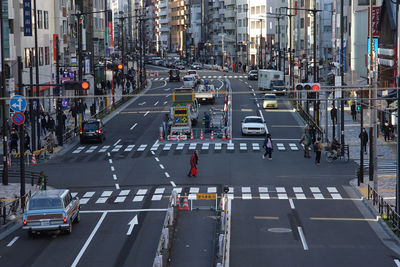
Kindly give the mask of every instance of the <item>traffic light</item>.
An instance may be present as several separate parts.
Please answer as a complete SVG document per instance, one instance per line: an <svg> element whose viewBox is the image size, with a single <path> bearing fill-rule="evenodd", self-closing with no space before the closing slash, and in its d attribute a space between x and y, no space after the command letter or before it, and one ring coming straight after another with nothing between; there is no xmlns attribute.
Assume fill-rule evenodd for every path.
<svg viewBox="0 0 400 267"><path fill-rule="evenodd" d="M122 64L110 63L108 65L107 63L107 68L110 70L115 71L119 71L123 69L123 65Z"/></svg>
<svg viewBox="0 0 400 267"><path fill-rule="evenodd" d="M90 83L86 81L64 81L63 86L65 91L66 90L88 90L90 87Z"/></svg>
<svg viewBox="0 0 400 267"><path fill-rule="evenodd" d="M319 91L320 87L320 83L296 83L295 85L295 89L299 91L305 90L308 91L313 90L315 92Z"/></svg>

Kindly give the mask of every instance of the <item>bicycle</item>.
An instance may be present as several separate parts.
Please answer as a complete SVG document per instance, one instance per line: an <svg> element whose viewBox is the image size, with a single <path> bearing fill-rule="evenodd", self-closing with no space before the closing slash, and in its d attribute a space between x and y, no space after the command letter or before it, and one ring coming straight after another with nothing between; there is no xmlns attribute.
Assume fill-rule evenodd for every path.
<svg viewBox="0 0 400 267"><path fill-rule="evenodd" d="M349 147L348 145L344 145L343 149L344 153L342 155L342 145L340 145L340 146L337 150L336 157L332 150L331 146L324 148L328 151L325 152L325 158L327 162L331 163L339 159L343 159L346 162L350 161L349 160Z"/></svg>

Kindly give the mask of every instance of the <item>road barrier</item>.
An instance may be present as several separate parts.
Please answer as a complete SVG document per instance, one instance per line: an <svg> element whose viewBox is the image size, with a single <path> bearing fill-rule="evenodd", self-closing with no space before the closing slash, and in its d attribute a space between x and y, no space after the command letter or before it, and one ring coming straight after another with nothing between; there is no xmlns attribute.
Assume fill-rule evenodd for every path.
<svg viewBox="0 0 400 267"><path fill-rule="evenodd" d="M216 266L219 267L229 267L230 247L231 224L231 200L227 198L226 194L224 198L226 200L223 204L224 208L221 212L221 219L220 223L221 227L221 232L218 237L218 254ZM222 198L221 201L222 203Z"/></svg>
<svg viewBox="0 0 400 267"><path fill-rule="evenodd" d="M153 267L161 267L166 266L169 258L171 246L172 246L171 242L173 235L175 231L176 223L177 209L178 211L177 205L180 201L176 199L180 198L176 192L177 191L173 191L169 199L168 210L167 210L162 229L161 234L153 264Z"/></svg>
<svg viewBox="0 0 400 267"><path fill-rule="evenodd" d="M3 220L3 224L6 224L8 219L13 220L16 216L22 198L17 196L18 195L14 195L14 199L0 199L0 211L1 217ZM24 207L26 207L26 204L29 200L31 196L31 191L29 191L29 192L25 194L25 203ZM23 214L24 210L22 210Z"/></svg>
<svg viewBox="0 0 400 267"><path fill-rule="evenodd" d="M377 207L379 213L382 219L384 219L392 230L397 232L400 231L400 217L398 213L396 213L395 208L391 206L391 205L384 201L384 198L377 193L369 184L368 187L368 200L372 201L373 206Z"/></svg>

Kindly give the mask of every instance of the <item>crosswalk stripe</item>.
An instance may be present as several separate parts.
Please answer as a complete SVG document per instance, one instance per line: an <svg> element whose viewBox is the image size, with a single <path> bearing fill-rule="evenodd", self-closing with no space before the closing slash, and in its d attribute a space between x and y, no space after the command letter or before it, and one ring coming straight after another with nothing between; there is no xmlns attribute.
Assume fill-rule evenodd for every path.
<svg viewBox="0 0 400 267"><path fill-rule="evenodd" d="M269 194L263 194L265 193L261 194L260 195L260 199L270 199L270 198Z"/></svg>
<svg viewBox="0 0 400 267"><path fill-rule="evenodd" d="M242 187L242 193L251 193L251 188L249 187Z"/></svg>
<svg viewBox="0 0 400 267"><path fill-rule="evenodd" d="M320 193L313 193L314 198L317 199L324 199L324 196Z"/></svg>
<svg viewBox="0 0 400 267"><path fill-rule="evenodd" d="M278 198L281 199L288 199L288 197L286 193L280 193L279 195L278 193Z"/></svg>
<svg viewBox="0 0 400 267"><path fill-rule="evenodd" d="M296 193L302 193L303 191L302 187L293 187L293 191Z"/></svg>
<svg viewBox="0 0 400 267"><path fill-rule="evenodd" d="M258 143L252 143L253 150L255 151L259 151L260 149L260 147Z"/></svg>
<svg viewBox="0 0 400 267"><path fill-rule="evenodd" d="M240 143L240 150L247 150L247 144L245 143Z"/></svg>
<svg viewBox="0 0 400 267"><path fill-rule="evenodd" d="M84 198L88 198L92 197L95 193L96 192L86 192L83 197Z"/></svg>
<svg viewBox="0 0 400 267"><path fill-rule="evenodd" d="M100 199L99 197L95 203L99 204L100 202L102 204L106 202L108 198L109 197L100 197Z"/></svg>
<svg viewBox="0 0 400 267"><path fill-rule="evenodd" d="M160 145L158 144L154 144L151 148L150 150L153 151L159 150L158 149Z"/></svg>
<svg viewBox="0 0 400 267"><path fill-rule="evenodd" d="M176 148L176 150L183 150L185 143L179 143Z"/></svg>
<svg viewBox="0 0 400 267"><path fill-rule="evenodd" d="M298 151L299 149L296 144L292 143L289 143L290 149L294 151Z"/></svg>
<svg viewBox="0 0 400 267"><path fill-rule="evenodd" d="M222 144L220 143L215 143L214 148L216 150L221 150L222 148Z"/></svg>
<svg viewBox="0 0 400 267"><path fill-rule="evenodd" d="M341 195L336 193L331 193L332 198L335 199L342 199Z"/></svg>
<svg viewBox="0 0 400 267"><path fill-rule="evenodd" d="M234 187L229 187L229 193L234 193Z"/></svg>
<svg viewBox="0 0 400 267"><path fill-rule="evenodd" d="M285 193L286 191L287 190L283 187L276 187L276 192L281 193Z"/></svg>
<svg viewBox="0 0 400 267"><path fill-rule="evenodd" d="M138 195L134 197L133 202L139 202L143 201L144 196L142 195Z"/></svg>
<svg viewBox="0 0 400 267"><path fill-rule="evenodd" d="M320 187L310 187L311 192L316 193L320 193L321 192L319 188Z"/></svg>
<svg viewBox="0 0 400 267"><path fill-rule="evenodd" d="M242 194L242 199L244 200L248 200L252 199L252 195L250 194L245 193L247 194Z"/></svg>
<svg viewBox="0 0 400 267"><path fill-rule="evenodd" d="M129 195L129 194L131 190L122 190L119 195L120 196L125 196Z"/></svg>
<svg viewBox="0 0 400 267"><path fill-rule="evenodd" d="M176 194L180 194L182 192L182 188L175 188L172 190L178 193Z"/></svg>
<svg viewBox="0 0 400 267"><path fill-rule="evenodd" d="M120 196L116 198L114 202L115 203L121 203L125 201L126 197L124 196Z"/></svg>
<svg viewBox="0 0 400 267"><path fill-rule="evenodd" d="M128 152L132 151L135 145L128 145L126 149L125 147L125 150L123 151Z"/></svg>
<svg viewBox="0 0 400 267"><path fill-rule="evenodd" d="M162 199L162 195L153 195L152 200L154 201L158 201Z"/></svg>
<svg viewBox="0 0 400 267"><path fill-rule="evenodd" d="M113 191L104 191L101 195L101 197L107 197L111 196L111 195Z"/></svg>
<svg viewBox="0 0 400 267"><path fill-rule="evenodd" d="M163 194L165 190L165 188L158 188L156 189L154 194Z"/></svg>
<svg viewBox="0 0 400 267"><path fill-rule="evenodd" d="M164 147L163 150L165 151L169 151L171 149L172 145L171 143L167 143Z"/></svg>
<svg viewBox="0 0 400 267"><path fill-rule="evenodd" d="M190 143L189 148L189 150L195 150L196 149L197 143Z"/></svg>
<svg viewBox="0 0 400 267"><path fill-rule="evenodd" d="M73 198L77 196L79 194L76 192L72 192L71 195Z"/></svg>
<svg viewBox="0 0 400 267"><path fill-rule="evenodd" d="M234 200L234 194L230 194L229 192L228 197L228 199L232 200L233 198Z"/></svg>
<svg viewBox="0 0 400 267"><path fill-rule="evenodd" d="M234 143L228 143L227 148L229 150L234 150Z"/></svg>
<svg viewBox="0 0 400 267"><path fill-rule="evenodd" d="M200 188L196 187L191 187L189 192L192 193L198 193Z"/></svg>
<svg viewBox="0 0 400 267"><path fill-rule="evenodd" d="M202 150L208 150L209 148L209 143L203 143L202 146Z"/></svg>
<svg viewBox="0 0 400 267"><path fill-rule="evenodd" d="M137 195L145 195L146 194L148 190L146 189L139 189L137 193Z"/></svg>
<svg viewBox="0 0 400 267"><path fill-rule="evenodd" d="M301 193L296 193L295 195L297 199L306 199L306 198L305 194Z"/></svg>
<svg viewBox="0 0 400 267"><path fill-rule="evenodd" d="M207 189L207 193L216 193L216 187L210 187L208 188Z"/></svg>
<svg viewBox="0 0 400 267"><path fill-rule="evenodd" d="M87 204L90 199L91 198L81 198L80 201L81 206L83 204Z"/></svg>
<svg viewBox="0 0 400 267"><path fill-rule="evenodd" d="M333 193L337 193L338 191L336 187L327 187L328 192Z"/></svg>
<svg viewBox="0 0 400 267"><path fill-rule="evenodd" d="M100 152L104 152L111 146L108 145L106 145L102 147L99 151Z"/></svg>
<svg viewBox="0 0 400 267"><path fill-rule="evenodd" d="M283 151L286 150L286 149L283 143L277 143L276 145L279 151Z"/></svg>
<svg viewBox="0 0 400 267"><path fill-rule="evenodd" d="M118 152L122 147L122 145L116 145L114 148L114 150L113 148L111 152Z"/></svg>
<svg viewBox="0 0 400 267"><path fill-rule="evenodd" d="M268 192L268 188L266 187L259 187L259 192L262 193L267 193Z"/></svg>
<svg viewBox="0 0 400 267"><path fill-rule="evenodd" d="M147 146L147 144L144 144L140 145L140 146L137 151L141 151L140 152L145 150Z"/></svg>

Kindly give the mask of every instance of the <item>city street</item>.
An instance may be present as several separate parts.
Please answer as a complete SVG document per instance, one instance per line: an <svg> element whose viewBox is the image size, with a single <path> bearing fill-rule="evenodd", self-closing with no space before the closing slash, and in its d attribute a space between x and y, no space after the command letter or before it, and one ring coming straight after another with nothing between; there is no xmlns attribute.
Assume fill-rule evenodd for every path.
<svg viewBox="0 0 400 267"><path fill-rule="evenodd" d="M225 85L225 78L230 81L232 93L232 141L192 140L182 141L183 146L179 146L177 141L159 141L159 128L172 103L172 89L182 86L182 82L167 82L168 70L149 68L158 73L158 77L150 77L151 88L129 103L127 107L114 113L105 120L105 139L103 143L78 144L78 138L68 150L63 150L48 161L29 168L36 171L44 171L48 177L48 184L55 188L67 188L81 200L81 220L79 224L74 224L72 234L54 233L43 233L32 238L22 229L16 230L0 241L0 266L110 266L152 266L160 237L169 198L173 189L183 194L215 192L221 196L224 186L229 187L228 197L232 200L232 212L230 254L230 266L397 266L400 256L383 244L382 237L373 230L379 225L377 218L360 210L364 205L361 198L349 183L355 176L356 165L355 161L327 163L323 157L319 166L314 163L315 152L310 152L311 158L304 158L304 149L299 141L304 130L304 122L292 107L286 96L278 96L278 109L263 110L263 93L258 90L257 81L247 81L247 75L240 73L200 70L198 75L218 88ZM263 117L273 142L272 160L262 159L264 136L241 136L241 121L249 115ZM213 259L194 262L195 255L186 252L185 243L177 241L171 266L199 266L215 263ZM211 238L214 224L179 227L181 236L200 236L203 230ZM195 148L199 151L198 176L193 178L187 176L190 167L189 160ZM130 231L132 220L137 222ZM202 218L211 218L207 212ZM207 245L213 249L211 240ZM181 211L189 213L196 211Z"/></svg>

